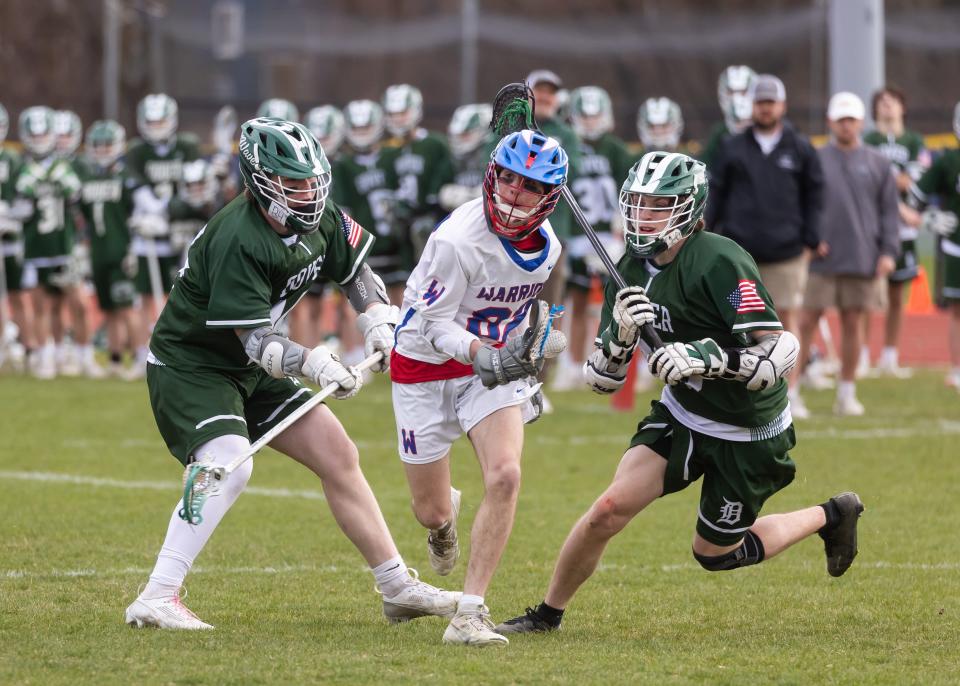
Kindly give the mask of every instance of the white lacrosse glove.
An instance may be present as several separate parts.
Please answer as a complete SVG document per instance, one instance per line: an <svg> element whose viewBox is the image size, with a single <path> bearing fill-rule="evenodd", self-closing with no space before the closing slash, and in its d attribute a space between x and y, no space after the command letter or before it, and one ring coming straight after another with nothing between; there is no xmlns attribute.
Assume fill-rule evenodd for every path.
<svg viewBox="0 0 960 686"><path fill-rule="evenodd" d="M441 186L438 195L438 203L444 210L451 211L475 198L480 197L482 190L480 186L471 187L452 183Z"/></svg>
<svg viewBox="0 0 960 686"><path fill-rule="evenodd" d="M132 279L137 275L139 268L138 256L132 253L127 253L123 258L121 262L121 267L124 273L128 278Z"/></svg>
<svg viewBox="0 0 960 686"><path fill-rule="evenodd" d="M350 398L358 393L362 385L362 374L353 367L346 367L340 362L339 357L333 354L325 346L317 346L309 352L302 366L301 372L304 377L312 381L322 388L335 382L341 387L332 394L334 398L341 399Z"/></svg>
<svg viewBox="0 0 960 686"><path fill-rule="evenodd" d="M928 208L922 215L922 219L921 228L932 232L941 236L946 237L952 234L958 226L958 219L957 215L949 211L944 211L934 208Z"/></svg>
<svg viewBox="0 0 960 686"><path fill-rule="evenodd" d="M133 215L129 222L132 229L141 237L154 239L168 236L170 231L169 223L165 217L161 215L141 214L143 215Z"/></svg>
<svg viewBox="0 0 960 686"><path fill-rule="evenodd" d="M396 306L378 303L368 308L365 312L358 315L357 324L364 338L365 357L369 357L377 351L383 352L383 357L379 363L370 369L376 372L386 372L389 368L390 354L394 344L394 331L399 321L399 310Z"/></svg>
<svg viewBox="0 0 960 686"><path fill-rule="evenodd" d="M631 286L619 290L616 295L612 312L613 318L611 330L618 342L627 347L633 346L639 335L640 328L646 324L652 324L656 320L653 306L642 287L636 286Z"/></svg>
<svg viewBox="0 0 960 686"><path fill-rule="evenodd" d="M6 201L0 200L0 235L8 233L20 233L22 226L21 222L15 218L11 207Z"/></svg>
<svg viewBox="0 0 960 686"><path fill-rule="evenodd" d="M652 353L648 359L648 365L652 374L671 386L683 383L687 378L704 374L707 370L706 363L697 356L691 355L686 344L679 342L666 344Z"/></svg>

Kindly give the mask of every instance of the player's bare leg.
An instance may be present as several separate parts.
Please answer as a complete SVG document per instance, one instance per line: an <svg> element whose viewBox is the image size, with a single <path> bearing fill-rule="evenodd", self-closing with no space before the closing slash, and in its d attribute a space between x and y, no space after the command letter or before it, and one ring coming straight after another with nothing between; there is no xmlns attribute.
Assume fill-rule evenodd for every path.
<svg viewBox="0 0 960 686"><path fill-rule="evenodd" d="M860 308L849 308L840 310L841 333L842 337L841 348L841 365L840 380L837 387L837 395L834 411L837 415L856 416L864 414L864 409L857 399L855 393L855 380L861 352L861 328L864 315L864 310Z"/></svg>
<svg viewBox="0 0 960 686"><path fill-rule="evenodd" d="M905 282L888 282L888 305L884 327L884 347L877 366L880 373L902 378L910 376L909 370L900 367L898 356L899 343L903 318L905 286Z"/></svg>
<svg viewBox="0 0 960 686"><path fill-rule="evenodd" d="M953 301L950 306L949 341L949 345L951 364L951 370L946 379L947 384L955 388L960 392L960 301Z"/></svg>
<svg viewBox="0 0 960 686"><path fill-rule="evenodd" d="M458 531L456 526L460 500L460 492L450 486L449 453L440 459L426 464L416 464L404 463L406 474L412 497L411 504L415 516L419 523L429 530L427 541L428 555L432 569L443 577L451 572L459 557Z"/></svg>
<svg viewBox="0 0 960 686"><path fill-rule="evenodd" d="M817 327L823 314L823 310L803 308L799 312L797 317L798 323L798 330L797 334L800 341L800 354L798 362L789 379L789 398L791 405L791 412L798 419L808 419L810 414L799 393L801 385L801 378L810 360L810 353Z"/></svg>
<svg viewBox="0 0 960 686"><path fill-rule="evenodd" d="M50 340L52 311L54 300L44 291L43 287L37 287L30 290L29 295L34 314L33 323L34 339L37 346L37 350L31 363L31 372L36 378L51 379L56 376L56 353L55 344Z"/></svg>
<svg viewBox="0 0 960 686"><path fill-rule="evenodd" d="M403 621L426 615L453 616L460 594L442 591L419 581L409 573L394 543L375 497L360 468L358 451L341 424L326 406L320 405L271 442L271 446L304 465L320 477L328 504L340 528L361 554L375 574L379 590L384 594L384 614L392 621Z"/></svg>
<svg viewBox="0 0 960 686"><path fill-rule="evenodd" d="M80 285L74 285L67 289L64 298L70 311L73 327L73 337L80 356L79 362L82 373L91 378L102 378L106 372L97 364L94 358L94 352L91 340L92 336L91 325L88 314L85 289Z"/></svg>

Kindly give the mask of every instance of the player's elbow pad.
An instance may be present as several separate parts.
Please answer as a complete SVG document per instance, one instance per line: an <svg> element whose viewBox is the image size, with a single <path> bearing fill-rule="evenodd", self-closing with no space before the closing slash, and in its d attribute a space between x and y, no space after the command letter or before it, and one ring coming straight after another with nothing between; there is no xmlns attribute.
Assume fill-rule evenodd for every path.
<svg viewBox="0 0 960 686"><path fill-rule="evenodd" d="M745 348L729 348L725 350L728 358L724 377L743 382L750 391L769 389L780 379L788 376L797 363L800 349L799 341L791 332L784 330L779 335L773 334L766 336L753 346Z"/></svg>
<svg viewBox="0 0 960 686"><path fill-rule="evenodd" d="M629 362L629 358L623 363L609 360L602 349L598 348L589 356L583 367L583 377L587 385L595 392L601 394L610 394L617 391L624 385Z"/></svg>
<svg viewBox="0 0 960 686"><path fill-rule="evenodd" d="M304 347L297 343L279 335L271 327L261 327L244 333L240 338L248 357L266 371L271 377L280 379L289 376L301 376L302 363L307 352Z"/></svg>

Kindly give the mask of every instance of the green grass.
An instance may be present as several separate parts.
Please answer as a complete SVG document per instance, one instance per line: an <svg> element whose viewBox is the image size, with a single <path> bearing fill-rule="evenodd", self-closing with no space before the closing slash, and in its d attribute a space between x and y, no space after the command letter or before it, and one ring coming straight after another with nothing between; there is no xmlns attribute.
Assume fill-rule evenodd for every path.
<svg viewBox="0 0 960 686"><path fill-rule="evenodd" d="M601 568L573 601L561 633L515 638L506 649L482 651L441 646L444 621L431 617L395 627L386 623L361 558L340 533L323 501L245 494L221 526L188 579L190 607L218 629L200 634L130 630L121 617L154 562L176 496L180 467L167 453L156 431L143 385L73 380L38 382L7 376L0 385L0 684L155 683L198 684L322 683L530 683L853 684L956 683L960 612L960 574L955 523L960 515L960 400L932 371L911 382L868 380L859 385L868 416L840 421L829 416L832 393L809 393L807 402L819 417L798 426L797 480L767 504L769 513L812 505L841 490L855 488L868 506L860 528L861 555L843 579L828 578L819 539L806 540L768 563L737 572L710 574L697 567L689 553L696 513L697 487L655 503L610 545ZM560 545L573 522L606 485L647 398L640 399L636 416L610 414L607 400L585 392L552 395L558 411L528 429L521 498L514 533L486 600L499 621L541 599ZM438 584L425 559L424 534L414 520L397 456L387 383L378 382L354 400L332 405L361 448L363 465L406 561ZM319 491L315 477L269 450L258 458L251 486ZM454 481L464 491L463 543L482 493L476 462L462 440L453 457ZM48 472L129 481L170 483L166 491L13 479L12 472ZM464 580L462 563L443 583L455 589Z"/></svg>

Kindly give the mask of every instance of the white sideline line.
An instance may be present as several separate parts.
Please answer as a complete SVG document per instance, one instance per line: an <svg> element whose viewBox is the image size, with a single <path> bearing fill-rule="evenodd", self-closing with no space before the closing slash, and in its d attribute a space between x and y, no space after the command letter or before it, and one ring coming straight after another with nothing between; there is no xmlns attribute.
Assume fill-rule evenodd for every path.
<svg viewBox="0 0 960 686"><path fill-rule="evenodd" d="M0 579L84 578L93 577L146 576L152 572L152 568L125 567L101 570L86 568L67 570L52 570L45 572L33 572L21 570L7 570L0 572ZM265 575L307 572L337 572L342 570L334 565L321 566L309 565L280 565L261 567L195 567L191 569L190 574L205 574L210 573L230 575L256 574Z"/></svg>
<svg viewBox="0 0 960 686"><path fill-rule="evenodd" d="M182 485L176 482L160 481L128 481L71 474L48 472L14 471L0 471L0 480L11 480L62 483L99 487L118 488L126 490L149 490L164 491L172 493L178 489L182 490ZM325 500L324 495L320 491L302 490L293 490L281 488L264 488L249 486L244 489L244 493L259 496L283 498L295 498L313 500Z"/></svg>

